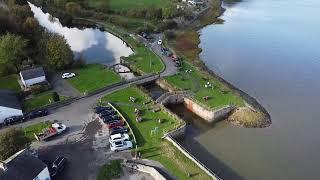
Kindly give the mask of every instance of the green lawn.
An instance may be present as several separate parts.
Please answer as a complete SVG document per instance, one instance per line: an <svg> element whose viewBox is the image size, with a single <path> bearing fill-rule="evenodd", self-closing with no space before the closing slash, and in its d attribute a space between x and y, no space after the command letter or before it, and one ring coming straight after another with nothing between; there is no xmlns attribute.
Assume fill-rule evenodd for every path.
<svg viewBox="0 0 320 180"><path fill-rule="evenodd" d="M0 77L0 89L4 89L11 90L15 92L19 92L21 89L21 88L18 82L17 75L13 74L13 75L6 76L4 77Z"/></svg>
<svg viewBox="0 0 320 180"><path fill-rule="evenodd" d="M129 123L133 130L137 140L138 149L141 153L142 157L158 161L168 169L172 174L180 179L188 179L187 173L196 174L191 178L198 179L209 179L204 172L197 167L193 162L188 159L173 146L165 140L160 139L164 134L164 133L179 126L180 122L174 119L162 110L157 112L152 112L153 106L151 102L144 106L144 102L148 102L152 100L136 87L133 87L115 92L103 98L103 100L112 102L128 120ZM136 122L134 111L135 107L141 110L142 123ZM136 97L136 103L129 102L129 96ZM155 134L150 132L156 128ZM161 124L158 123L158 119L162 120Z"/></svg>
<svg viewBox="0 0 320 180"><path fill-rule="evenodd" d="M88 2L91 7L95 7L106 6L110 8L112 10L121 10L136 9L152 7L156 7L158 8L167 6L172 5L171 1L169 0L90 0Z"/></svg>
<svg viewBox="0 0 320 180"><path fill-rule="evenodd" d="M53 92L51 91L47 92L46 92L35 95L34 96L33 98L25 100L23 104L24 110L26 112L28 112L34 110L34 109L42 107L50 104L50 100L52 104L53 102L54 104L53 97L52 99ZM60 101L64 100L65 98L66 97L60 96Z"/></svg>
<svg viewBox="0 0 320 180"><path fill-rule="evenodd" d="M43 129L50 127L52 123L48 122L41 122L39 123L25 127L24 129L23 127L23 130L28 138L32 141L36 140L34 134L34 133L36 134L41 133Z"/></svg>
<svg viewBox="0 0 320 180"><path fill-rule="evenodd" d="M84 93L88 93L102 88L119 82L121 81L121 77L116 73L111 70L104 68L102 65L98 64L89 64L82 68L72 70L76 73L76 77L69 79L68 80L71 85L76 88L79 92Z"/></svg>
<svg viewBox="0 0 320 180"><path fill-rule="evenodd" d="M126 59L129 64L135 68L133 69L137 69L145 73L157 73L162 71L163 69L164 71L165 66L162 61L158 56L148 49L142 44L137 42L133 38L129 37L128 38L128 42L133 49L134 49L135 53L128 57Z"/></svg>
<svg viewBox="0 0 320 180"><path fill-rule="evenodd" d="M235 104L233 105L243 106L244 102L242 98L234 94L224 85L216 79L211 76L198 71L192 66L184 61L183 64L177 75L166 77L167 82L173 86L178 88L180 90L189 90L195 93L195 99L201 103L205 104L211 108L217 109L229 104ZM205 86L206 82L210 82L213 86L213 88L206 88ZM202 98L206 96L210 96L209 100L205 100ZM186 70L193 70L190 72L186 72Z"/></svg>

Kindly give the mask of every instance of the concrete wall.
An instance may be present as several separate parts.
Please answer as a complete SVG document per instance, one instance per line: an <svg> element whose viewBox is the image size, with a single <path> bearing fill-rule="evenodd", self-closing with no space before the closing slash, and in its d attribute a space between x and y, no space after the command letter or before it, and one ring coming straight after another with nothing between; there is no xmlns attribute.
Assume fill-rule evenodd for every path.
<svg viewBox="0 0 320 180"><path fill-rule="evenodd" d="M221 180L215 173L211 172L211 170L209 169L198 160L190 153L186 150L177 142L171 137L170 136L166 136L165 139L172 143L174 146L188 158L191 160L201 169L209 176L213 179L216 180Z"/></svg>
<svg viewBox="0 0 320 180"><path fill-rule="evenodd" d="M176 89L168 83L167 84L166 80L162 79L158 79L156 82L157 85L161 87L161 88L170 92L176 91Z"/></svg>
<svg viewBox="0 0 320 180"><path fill-rule="evenodd" d="M5 118L13 116L19 116L21 115L22 117L23 113L22 110L10 108L6 107L0 106L0 123L3 123Z"/></svg>
<svg viewBox="0 0 320 180"><path fill-rule="evenodd" d="M41 171L33 180L51 180L48 168L47 167Z"/></svg>
<svg viewBox="0 0 320 180"><path fill-rule="evenodd" d="M230 106L228 105L217 110L209 110L197 103L193 100L189 98L185 97L187 98L184 98L184 104L186 108L202 118L209 122L215 122L224 119L231 113L234 108L234 106Z"/></svg>

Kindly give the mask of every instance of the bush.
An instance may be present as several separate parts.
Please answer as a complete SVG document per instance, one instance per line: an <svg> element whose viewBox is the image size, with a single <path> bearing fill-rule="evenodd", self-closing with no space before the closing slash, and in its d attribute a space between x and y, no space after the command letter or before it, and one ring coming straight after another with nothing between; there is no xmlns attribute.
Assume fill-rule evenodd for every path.
<svg viewBox="0 0 320 180"><path fill-rule="evenodd" d="M43 84L39 84L31 86L31 87L29 91L30 91L30 94L39 94L43 92L47 91L51 89L51 86L47 83L41 83Z"/></svg>
<svg viewBox="0 0 320 180"><path fill-rule="evenodd" d="M8 158L17 152L27 147L30 143L30 141L23 131L19 129L16 129L12 128L0 135L0 160L4 160Z"/></svg>
<svg viewBox="0 0 320 180"><path fill-rule="evenodd" d="M57 92L53 92L52 94L52 98L54 102L56 102L60 101L60 97Z"/></svg>
<svg viewBox="0 0 320 180"><path fill-rule="evenodd" d="M104 165L103 166L100 170L98 175L97 180L107 180L117 178L119 178L122 172L121 163L120 165L121 161L119 160L114 160L109 163Z"/></svg>
<svg viewBox="0 0 320 180"><path fill-rule="evenodd" d="M158 25L160 26L158 27L157 31L161 31L161 32L166 30L168 29L172 29L176 28L178 24L173 20L167 20L165 21Z"/></svg>

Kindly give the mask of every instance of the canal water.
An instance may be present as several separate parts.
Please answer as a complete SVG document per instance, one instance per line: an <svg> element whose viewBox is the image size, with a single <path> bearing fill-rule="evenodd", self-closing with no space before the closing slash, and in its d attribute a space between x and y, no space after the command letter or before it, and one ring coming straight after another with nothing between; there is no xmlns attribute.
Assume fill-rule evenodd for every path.
<svg viewBox="0 0 320 180"><path fill-rule="evenodd" d="M98 28L86 28L80 29L75 27L73 28L69 28L62 25L57 18L53 17L49 14L42 11L41 8L37 7L30 3L29 2L29 6L30 6L35 18L38 20L40 25L44 27L49 31L62 35L70 46L76 57L81 56L85 58L87 63L98 63L106 65L112 65L120 62L120 57L122 56L126 57L134 53L132 49L126 45L126 43L119 38L108 32L99 30ZM121 73L122 76L128 79L133 77L133 73ZM129 69L123 66L117 70L122 71L126 71Z"/></svg>
<svg viewBox="0 0 320 180"><path fill-rule="evenodd" d="M236 86L253 96L267 109L271 116L273 124L269 128L261 129L250 129L235 127L223 122L217 124L211 129L197 135L192 134L183 142L187 143L193 141L199 145L199 152L206 151L210 153L210 157L198 153L201 159L211 159L209 166L225 179L264 179L268 180L273 179L285 180L290 179L319 179L318 168L320 164L320 121L318 116L320 104L320 23L320 0L238 0L234 1L229 0L223 4L226 10L221 18L225 20L224 24L207 26L201 30L201 57L208 67Z"/></svg>

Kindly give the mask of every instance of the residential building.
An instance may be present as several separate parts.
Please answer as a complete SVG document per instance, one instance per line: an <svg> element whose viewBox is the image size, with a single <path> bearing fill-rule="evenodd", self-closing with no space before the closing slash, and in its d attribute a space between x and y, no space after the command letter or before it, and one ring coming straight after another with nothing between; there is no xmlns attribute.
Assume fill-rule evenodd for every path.
<svg viewBox="0 0 320 180"><path fill-rule="evenodd" d="M39 83L46 82L46 78L45 73L42 67L37 67L39 68L35 68L21 71L20 73L20 77L23 84L25 88L27 88L31 86Z"/></svg>
<svg viewBox="0 0 320 180"><path fill-rule="evenodd" d="M3 180L51 180L49 170L46 164L39 159L30 151L25 149L18 152L6 160L1 162L0 160L0 179Z"/></svg>
<svg viewBox="0 0 320 180"><path fill-rule="evenodd" d="M15 93L11 91L7 90L0 90L0 123L3 123L4 119L8 117L15 116L19 116L23 115L23 114L20 103Z"/></svg>

